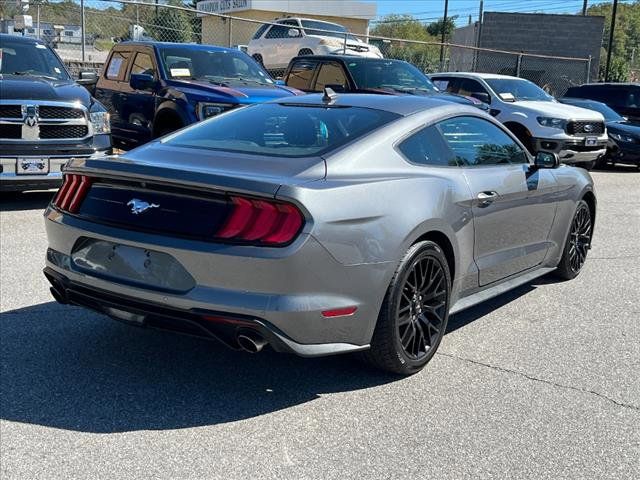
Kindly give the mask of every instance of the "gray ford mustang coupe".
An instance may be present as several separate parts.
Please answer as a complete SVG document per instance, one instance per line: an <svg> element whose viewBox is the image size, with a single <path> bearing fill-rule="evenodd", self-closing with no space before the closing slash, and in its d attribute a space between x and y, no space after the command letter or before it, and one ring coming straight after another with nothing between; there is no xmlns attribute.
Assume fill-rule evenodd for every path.
<svg viewBox="0 0 640 480"><path fill-rule="evenodd" d="M230 111L119 156L101 159L75 159L66 166L63 186L44 214L49 244L45 272L58 302L84 306L125 322L214 338L235 349L258 352L267 344L277 351L316 356L358 351L375 366L401 374L416 373L429 361L444 336L448 316L554 270L560 278L571 279L580 272L591 244L596 205L592 179L583 169L559 165L555 154L541 153L534 160L507 129L480 110L429 98L336 94L328 90L324 94L285 99Z"/></svg>

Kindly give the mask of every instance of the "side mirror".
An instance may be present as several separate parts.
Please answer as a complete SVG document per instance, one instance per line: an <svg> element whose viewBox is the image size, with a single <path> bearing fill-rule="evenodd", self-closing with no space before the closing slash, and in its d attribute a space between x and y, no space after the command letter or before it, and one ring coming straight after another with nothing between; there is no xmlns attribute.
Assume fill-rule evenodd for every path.
<svg viewBox="0 0 640 480"><path fill-rule="evenodd" d="M135 90L151 90L155 88L156 82L153 76L148 74L142 73L137 74L131 74L129 83L131 87Z"/></svg>
<svg viewBox="0 0 640 480"><path fill-rule="evenodd" d="M489 94L485 92L475 92L471 94L471 97L481 101L482 102L487 104L491 104L491 98Z"/></svg>
<svg viewBox="0 0 640 480"><path fill-rule="evenodd" d="M534 162L535 167L539 168L554 169L559 167L560 163L558 155L556 153L540 151L537 152L535 157Z"/></svg>
<svg viewBox="0 0 640 480"><path fill-rule="evenodd" d="M289 30L288 28L288 36L293 38L301 36L299 30L294 28L290 28Z"/></svg>
<svg viewBox="0 0 640 480"><path fill-rule="evenodd" d="M81 71L78 76L77 83L81 85L92 85L96 83L97 83L98 77L97 73L92 71Z"/></svg>

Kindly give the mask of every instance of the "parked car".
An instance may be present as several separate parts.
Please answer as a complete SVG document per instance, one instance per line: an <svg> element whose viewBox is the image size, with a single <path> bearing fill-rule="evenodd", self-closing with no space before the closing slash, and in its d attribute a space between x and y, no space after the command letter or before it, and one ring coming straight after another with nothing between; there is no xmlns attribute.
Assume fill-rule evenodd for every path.
<svg viewBox="0 0 640 480"><path fill-rule="evenodd" d="M108 108L112 114L112 128L114 144L123 149L128 149L142 144L195 122L241 106L302 93L276 83L262 67L246 54L238 50L207 45L153 42L123 42L114 46L96 86L95 94Z"/></svg>
<svg viewBox="0 0 640 480"><path fill-rule="evenodd" d="M565 97L560 99L560 102L597 111L604 115L609 138L609 142L606 155L599 162L601 165L607 163L619 163L636 165L640 170L640 123L633 123L628 120L603 103L591 100Z"/></svg>
<svg viewBox="0 0 640 480"><path fill-rule="evenodd" d="M19 191L58 187L62 182L61 167L71 158L87 158L111 153L111 145L109 116L105 108L93 98L80 83L95 81L95 73L82 72L80 81L74 81L61 60L51 48L41 41L28 37L0 34L0 191Z"/></svg>
<svg viewBox="0 0 640 480"><path fill-rule="evenodd" d="M640 83L592 83L579 86L570 87L567 91L564 96L567 97L589 99L604 103L621 115L626 117L631 121L636 122L640 122Z"/></svg>
<svg viewBox="0 0 640 480"><path fill-rule="evenodd" d="M497 74L475 73L437 73L430 76L438 88L450 92L474 97L488 104L493 115L510 129L527 148L531 152L543 151L557 153L563 163L577 164L588 169L592 168L598 159L605 154L608 139L604 119L600 113L559 103L535 84L525 79Z"/></svg>
<svg viewBox="0 0 640 480"><path fill-rule="evenodd" d="M249 43L247 53L268 69L285 69L293 57L303 55L348 54L356 56L379 58L383 57L378 47L366 43L349 33L342 25L313 19L297 18L277 19L274 25L268 24L263 25L258 29Z"/></svg>
<svg viewBox="0 0 640 480"><path fill-rule="evenodd" d="M293 58L286 69L283 79L286 85L308 93L321 92L328 87L337 92L390 94L397 95L421 95L436 96L444 100L467 105L472 105L487 111L489 106L479 100L439 91L426 75L410 63L399 60L356 57L348 55L335 55L315 56L301 56Z"/></svg>
<svg viewBox="0 0 640 480"><path fill-rule="evenodd" d="M218 339L233 348L258 353L267 343L276 350L310 356L362 351L373 364L398 374L416 373L431 359L446 330L448 316L553 271L568 280L579 274L591 245L596 205L592 181L587 171L560 165L556 154L541 152L534 159L508 129L481 110L428 97L336 94L326 91L324 95L310 95L250 106L208 120L110 160L72 161L65 170L66 183L44 214L49 244L45 272L57 301L87 307L128 323L172 329Z"/></svg>

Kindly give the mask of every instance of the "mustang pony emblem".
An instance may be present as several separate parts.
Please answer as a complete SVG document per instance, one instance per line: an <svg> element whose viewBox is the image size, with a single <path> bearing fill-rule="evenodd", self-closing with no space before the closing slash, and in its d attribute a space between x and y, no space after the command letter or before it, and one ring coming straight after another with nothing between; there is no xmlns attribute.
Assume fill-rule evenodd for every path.
<svg viewBox="0 0 640 480"><path fill-rule="evenodd" d="M132 198L127 204L127 206L131 207L131 213L135 215L141 214L148 210L152 208L157 208L161 206L158 204L145 202L145 201L136 198Z"/></svg>

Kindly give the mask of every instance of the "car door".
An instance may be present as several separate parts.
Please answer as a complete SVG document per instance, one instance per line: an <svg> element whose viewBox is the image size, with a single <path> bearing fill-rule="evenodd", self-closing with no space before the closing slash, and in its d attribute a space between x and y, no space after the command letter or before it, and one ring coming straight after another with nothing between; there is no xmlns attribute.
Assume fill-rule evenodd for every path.
<svg viewBox="0 0 640 480"><path fill-rule="evenodd" d="M95 98L104 105L110 114L112 135L113 141L115 146L124 147L126 142L128 129L126 119L122 114L123 107L125 102L123 89L124 87L126 74L132 52L128 50L119 49L112 52L100 78L96 85Z"/></svg>
<svg viewBox="0 0 640 480"><path fill-rule="evenodd" d="M479 286L487 285L538 265L542 262L550 245L548 238L555 214L555 202L556 184L552 174L548 171L531 168L528 155L520 145L502 128L482 118L461 115L438 123L438 127L455 156L456 162L462 167L472 195L472 210L474 218L474 256L479 272Z"/></svg>
<svg viewBox="0 0 640 480"><path fill-rule="evenodd" d="M145 74L152 75L154 80L158 81L158 71L155 60L154 51L150 48L141 48L134 51L130 63L130 67L126 75L124 84L122 88L124 103L122 109L122 115L127 126L127 131L129 136L137 146L150 141L152 137L152 128L155 111L156 92L155 88L144 90L134 89L130 84L130 79L132 74Z"/></svg>

